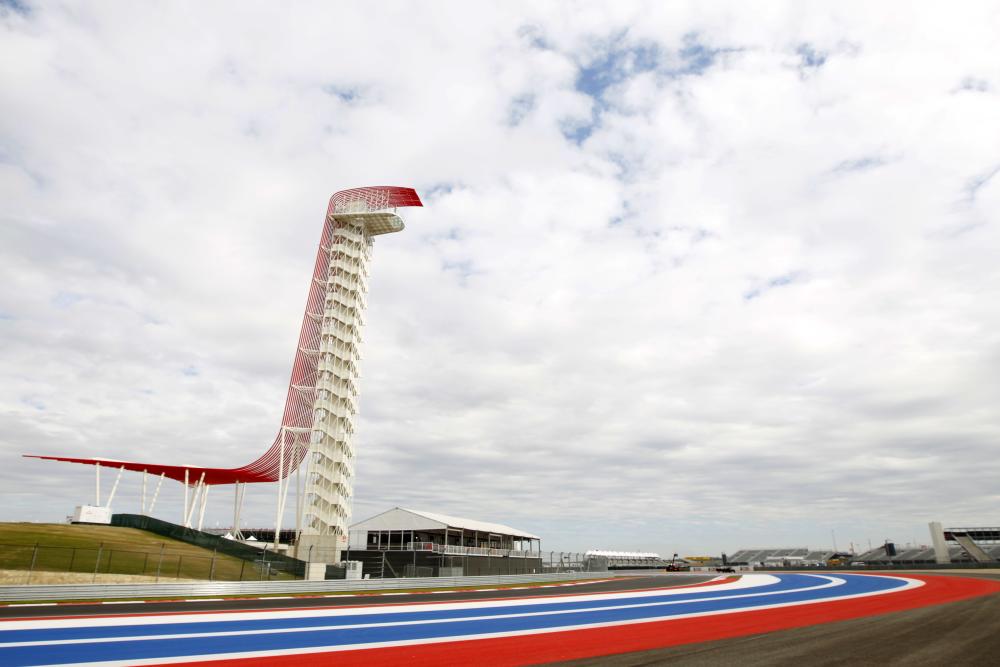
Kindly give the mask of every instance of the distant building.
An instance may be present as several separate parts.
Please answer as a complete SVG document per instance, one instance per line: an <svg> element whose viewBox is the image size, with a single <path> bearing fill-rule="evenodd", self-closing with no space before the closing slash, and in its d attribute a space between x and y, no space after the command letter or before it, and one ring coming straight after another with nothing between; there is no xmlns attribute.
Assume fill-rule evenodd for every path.
<svg viewBox="0 0 1000 667"><path fill-rule="evenodd" d="M397 507L352 525L349 531L349 547L340 555L345 560L362 561L363 576L378 577L426 576L541 573L541 538L528 532L501 524Z"/></svg>

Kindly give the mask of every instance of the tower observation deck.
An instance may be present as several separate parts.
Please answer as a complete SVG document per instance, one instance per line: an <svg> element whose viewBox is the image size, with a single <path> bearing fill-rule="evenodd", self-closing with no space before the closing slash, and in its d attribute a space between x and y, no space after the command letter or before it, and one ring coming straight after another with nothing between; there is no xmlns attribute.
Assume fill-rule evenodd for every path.
<svg viewBox="0 0 1000 667"><path fill-rule="evenodd" d="M96 466L96 505L109 505L118 485L117 480L106 503L101 503L100 467L123 471L143 472L142 512L151 514L164 477L184 483L184 525L201 527L209 488L214 485L235 484L234 528L238 530L240 509L246 483L279 482L275 537L280 533L291 473L305 467L304 489L297 494L295 511L300 551L303 544L338 549L347 542L353 492L355 418L358 411L358 368L374 237L404 230L404 223L397 213L398 208L423 205L414 189L388 186L373 186L340 191L331 196L323 226L291 374L281 426L273 444L257 460L238 468L213 468L173 463L163 464L68 456L30 456ZM160 477L151 504L146 501L146 476Z"/></svg>

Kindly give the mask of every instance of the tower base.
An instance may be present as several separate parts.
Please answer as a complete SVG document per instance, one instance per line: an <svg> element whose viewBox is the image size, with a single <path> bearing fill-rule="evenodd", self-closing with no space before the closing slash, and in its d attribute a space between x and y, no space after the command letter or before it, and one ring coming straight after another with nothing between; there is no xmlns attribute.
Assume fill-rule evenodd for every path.
<svg viewBox="0 0 1000 667"><path fill-rule="evenodd" d="M315 562L333 564L340 562L340 553L347 548L347 540L345 536L331 535L303 535L299 536L295 549L295 557L306 562Z"/></svg>

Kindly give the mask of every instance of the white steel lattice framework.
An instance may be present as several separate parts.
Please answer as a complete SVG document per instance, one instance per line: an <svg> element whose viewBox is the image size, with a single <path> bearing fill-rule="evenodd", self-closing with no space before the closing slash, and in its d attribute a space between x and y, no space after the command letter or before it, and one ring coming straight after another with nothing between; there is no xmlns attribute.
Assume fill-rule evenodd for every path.
<svg viewBox="0 0 1000 667"><path fill-rule="evenodd" d="M373 236L400 231L404 228L402 220L391 208L394 194L383 189L366 188L339 193L332 200L326 231L330 238L321 244L320 253L326 253L328 270L322 309L307 310L306 317L320 323L317 334L305 350L317 358L314 405L305 491L299 511L302 535L335 535L346 540L350 521L351 499L353 494L355 417L358 409L358 368L372 250Z"/></svg>
<svg viewBox="0 0 1000 667"><path fill-rule="evenodd" d="M239 468L219 468L60 456L27 456L96 466L97 480L101 466L143 473L143 490L149 473L184 483L184 525L191 526L198 506L198 528L203 520L208 490L212 485L235 484L234 527L238 532L240 511L246 483L279 482L275 542L279 539L291 475L304 462L308 464L304 494L297 483L296 529L302 535L335 537L338 543L347 539L353 485L355 416L358 409L358 364L374 236L401 231L405 227L396 208L423 205L414 189L390 186L374 186L341 191L330 197L292 370L281 427L272 446L253 462ZM148 512L143 492L143 513ZM98 485L97 504L102 504Z"/></svg>

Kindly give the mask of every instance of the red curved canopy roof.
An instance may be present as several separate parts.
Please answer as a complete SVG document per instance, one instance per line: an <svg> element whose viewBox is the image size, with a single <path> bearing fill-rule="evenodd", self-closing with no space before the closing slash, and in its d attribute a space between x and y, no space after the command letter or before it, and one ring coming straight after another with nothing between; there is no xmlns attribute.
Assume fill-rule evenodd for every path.
<svg viewBox="0 0 1000 667"><path fill-rule="evenodd" d="M167 464L158 464L95 458L30 455L26 457L108 467L165 476L178 481L196 483L204 476L204 483L210 485L277 481L295 470L305 457L313 418L312 395L316 388L318 356L306 352L320 336L321 320L309 314L323 312L325 289L329 271L328 250L333 242L333 227L327 220L341 207L362 202L369 211L422 206L422 202L414 189L394 186L371 186L338 191L330 199L315 262L290 380L281 427L272 445L256 460L242 467L229 469ZM289 441L299 437L298 448ZM281 440L283 433L286 439L283 449Z"/></svg>
<svg viewBox="0 0 1000 667"><path fill-rule="evenodd" d="M204 472L204 483L209 485L218 484L231 484L239 482L275 482L279 477L245 472L241 468L231 469L202 467L198 466L183 466L121 461L110 459L33 455L24 455L24 457L100 466L116 469L123 468L130 471L145 472L158 476L162 474L168 478L183 482L185 481L185 472L188 472L188 481L192 484L199 482ZM294 470L294 465L290 470L286 468L283 477ZM291 454L286 450L286 457ZM287 465L293 461L285 461Z"/></svg>

